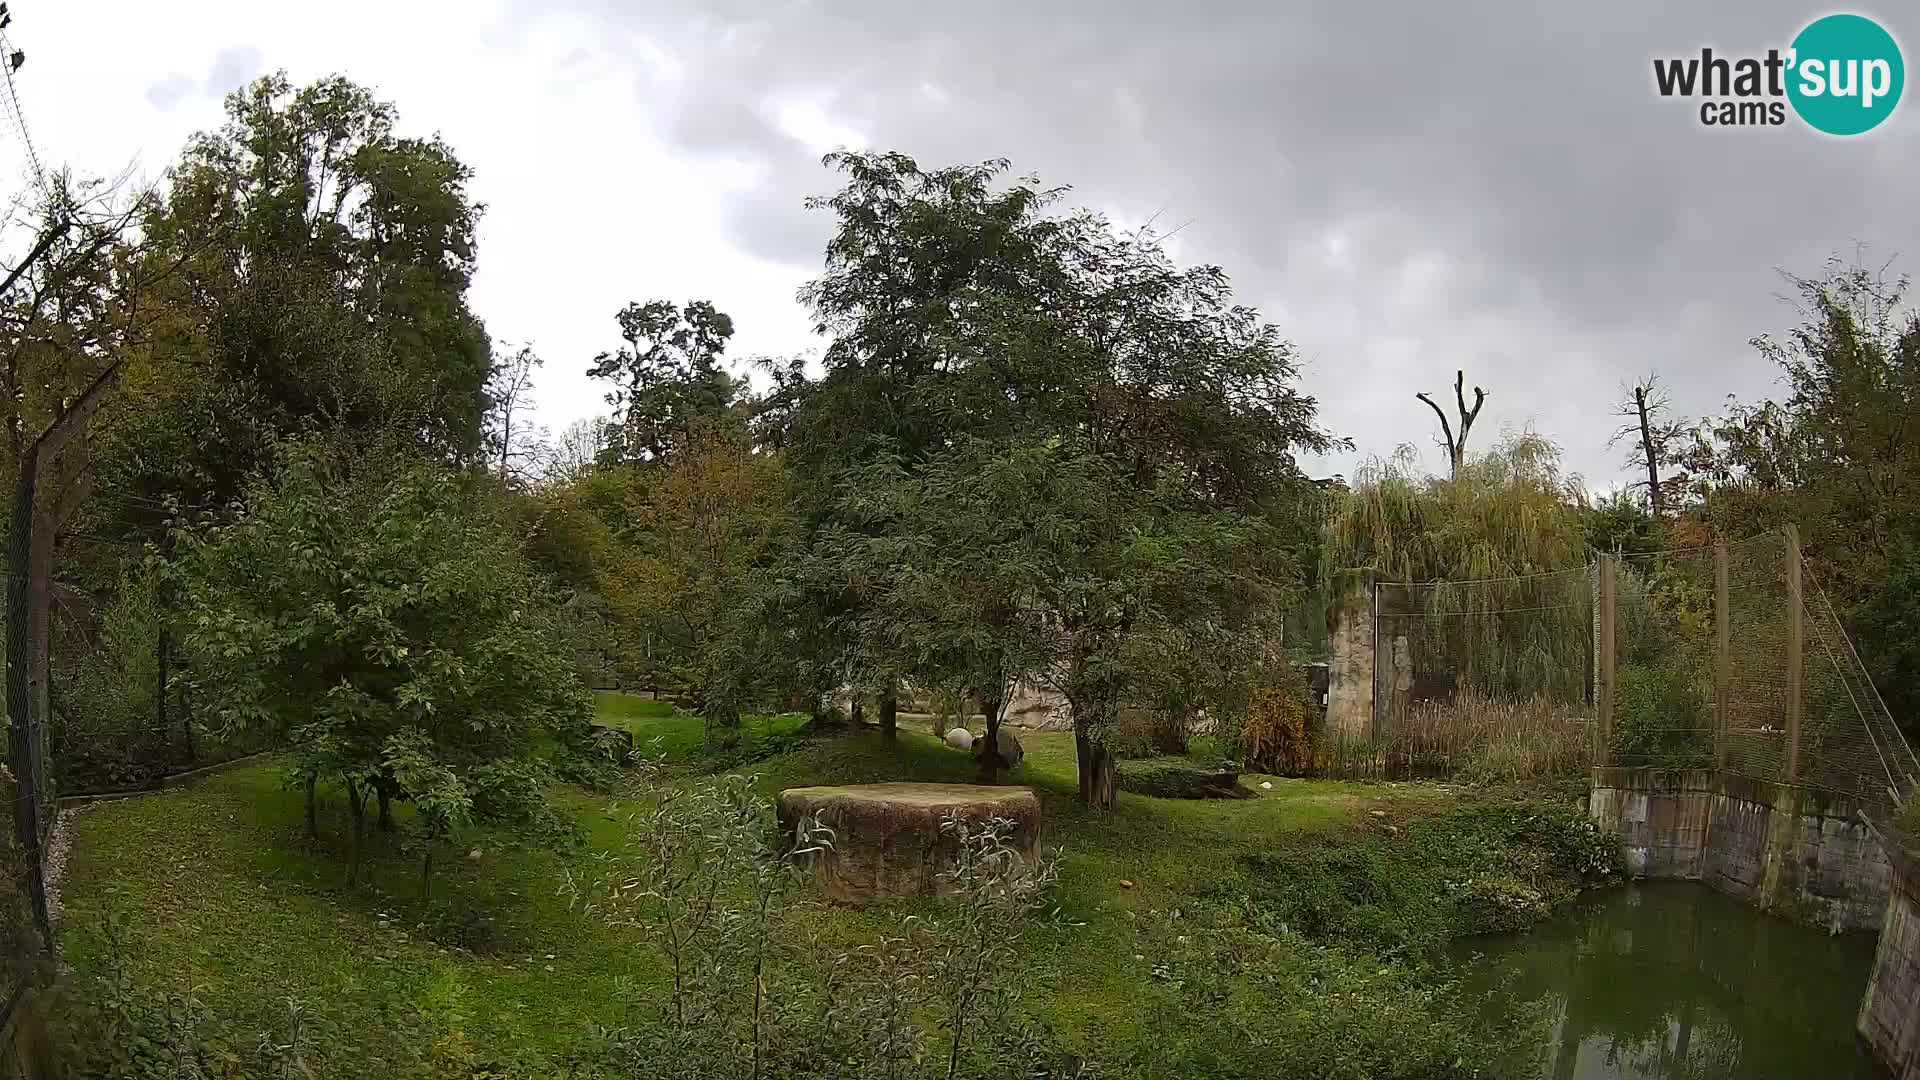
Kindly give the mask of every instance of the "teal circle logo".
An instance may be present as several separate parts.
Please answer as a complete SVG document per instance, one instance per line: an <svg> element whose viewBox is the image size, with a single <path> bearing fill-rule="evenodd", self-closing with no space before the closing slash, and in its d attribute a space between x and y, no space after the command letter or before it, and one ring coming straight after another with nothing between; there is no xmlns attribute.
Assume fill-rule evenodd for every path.
<svg viewBox="0 0 1920 1080"><path fill-rule="evenodd" d="M1876 127L1892 113L1901 96L1904 84L1904 66L1899 47L1892 35L1871 19L1853 14L1833 14L1809 23L1793 40L1790 53L1787 95L1796 113L1813 128L1828 134L1844 136L1860 134Z"/></svg>

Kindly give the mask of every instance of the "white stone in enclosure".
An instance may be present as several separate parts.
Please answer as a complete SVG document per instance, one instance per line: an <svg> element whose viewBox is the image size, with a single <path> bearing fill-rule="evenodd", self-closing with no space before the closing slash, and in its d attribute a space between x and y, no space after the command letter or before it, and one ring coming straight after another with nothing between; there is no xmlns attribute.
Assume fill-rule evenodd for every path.
<svg viewBox="0 0 1920 1080"><path fill-rule="evenodd" d="M968 729L963 727L957 727L948 731L944 737L945 743L951 747L965 751L971 749L975 738Z"/></svg>

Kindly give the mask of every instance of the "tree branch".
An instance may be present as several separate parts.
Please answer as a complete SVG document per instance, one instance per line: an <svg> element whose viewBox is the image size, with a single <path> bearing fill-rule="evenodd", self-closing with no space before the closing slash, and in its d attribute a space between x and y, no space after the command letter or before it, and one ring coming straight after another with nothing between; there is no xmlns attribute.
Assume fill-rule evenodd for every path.
<svg viewBox="0 0 1920 1080"><path fill-rule="evenodd" d="M1457 460L1457 453L1450 423L1445 413L1437 403L1424 392L1417 392L1416 397L1427 404L1433 410L1440 422L1443 434L1443 444L1448 453L1450 462Z"/></svg>
<svg viewBox="0 0 1920 1080"><path fill-rule="evenodd" d="M124 359L116 359L103 368L76 400L66 407L44 433L35 440L33 451L37 461L44 461L51 456L59 455L73 438L84 429L105 399L106 392L116 380L124 363Z"/></svg>

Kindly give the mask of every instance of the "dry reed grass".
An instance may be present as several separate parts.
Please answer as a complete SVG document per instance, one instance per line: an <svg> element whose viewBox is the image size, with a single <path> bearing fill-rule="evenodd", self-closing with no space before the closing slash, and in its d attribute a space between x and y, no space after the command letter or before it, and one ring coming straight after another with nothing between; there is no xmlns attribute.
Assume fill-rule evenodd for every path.
<svg viewBox="0 0 1920 1080"><path fill-rule="evenodd" d="M1468 692L1449 702L1423 701L1395 717L1383 718L1380 738L1363 740L1328 738L1318 750L1318 771L1325 775L1358 778L1381 778L1454 776L1484 782L1522 782L1578 774L1591 764L1595 722L1584 707L1542 697L1507 702Z"/></svg>

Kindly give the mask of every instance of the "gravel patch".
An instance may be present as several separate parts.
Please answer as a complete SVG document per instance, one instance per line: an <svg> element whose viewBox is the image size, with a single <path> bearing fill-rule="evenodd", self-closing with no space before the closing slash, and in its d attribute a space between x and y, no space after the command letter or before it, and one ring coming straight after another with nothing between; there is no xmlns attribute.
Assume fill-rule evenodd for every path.
<svg viewBox="0 0 1920 1080"><path fill-rule="evenodd" d="M59 811L44 856L44 876L50 920L57 925L62 915L61 887L73 841L72 818L94 808L99 803L82 803Z"/></svg>

